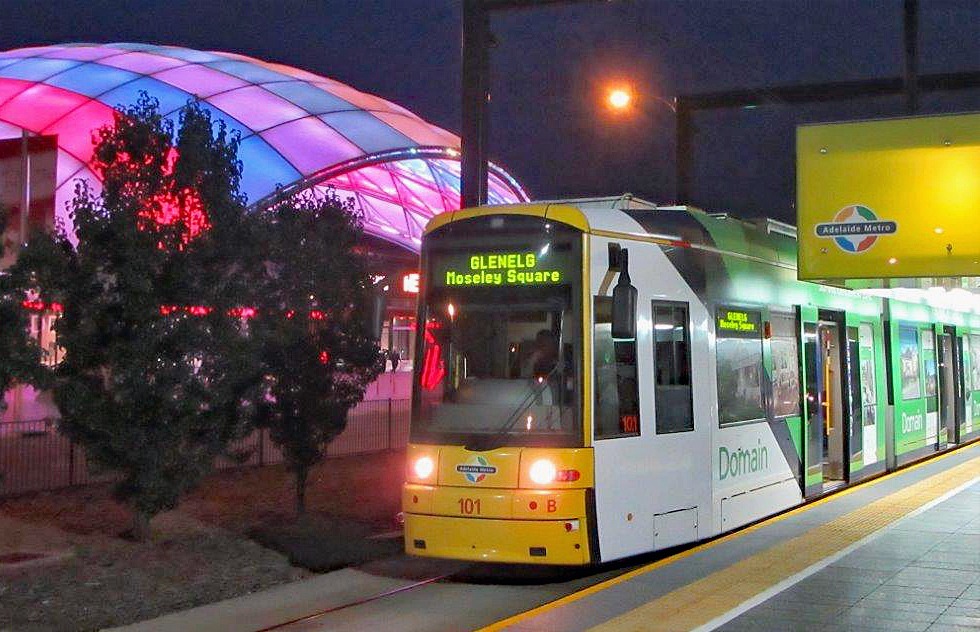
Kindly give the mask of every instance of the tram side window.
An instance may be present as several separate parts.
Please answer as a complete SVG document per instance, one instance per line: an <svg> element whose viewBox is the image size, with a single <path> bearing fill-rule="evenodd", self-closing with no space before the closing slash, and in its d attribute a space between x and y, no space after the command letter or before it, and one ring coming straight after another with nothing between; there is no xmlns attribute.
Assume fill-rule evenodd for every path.
<svg viewBox="0 0 980 632"><path fill-rule="evenodd" d="M762 393L763 364L761 312L729 307L720 307L716 314L716 345L719 422L722 426L739 422L757 420L765 418Z"/></svg>
<svg viewBox="0 0 980 632"><path fill-rule="evenodd" d="M915 399L922 396L919 368L919 351L918 330L911 326L900 326L899 331L900 355L900 370L902 397L903 400Z"/></svg>
<svg viewBox="0 0 980 632"><path fill-rule="evenodd" d="M639 404L636 353L636 340L614 340L611 335L612 307L612 297L595 296L594 301L594 314L595 318L594 335L595 395L595 435L596 439L638 435L640 431Z"/></svg>
<svg viewBox="0 0 980 632"><path fill-rule="evenodd" d="M775 417L784 417L800 415L800 390L798 344L796 317L792 314L782 314L773 312L771 316L771 346L773 365L773 413Z"/></svg>
<svg viewBox="0 0 980 632"><path fill-rule="evenodd" d="M938 388L937 366L935 346L935 333L931 330L922 330L921 334L922 338L922 355L923 371L925 379L925 397L936 397Z"/></svg>
<svg viewBox="0 0 980 632"><path fill-rule="evenodd" d="M691 370L688 308L686 303L653 301L653 310L656 424L656 434L663 434L690 431L694 429L691 383Z"/></svg>
<svg viewBox="0 0 980 632"><path fill-rule="evenodd" d="M974 334L970 334L969 339L968 352L970 360L972 389L975 391L980 390L980 335Z"/></svg>
<svg viewBox="0 0 980 632"><path fill-rule="evenodd" d="M874 333L870 324L860 324L859 329L859 352L860 364L861 398L863 405L863 425L872 426L876 424L877 401L874 356Z"/></svg>

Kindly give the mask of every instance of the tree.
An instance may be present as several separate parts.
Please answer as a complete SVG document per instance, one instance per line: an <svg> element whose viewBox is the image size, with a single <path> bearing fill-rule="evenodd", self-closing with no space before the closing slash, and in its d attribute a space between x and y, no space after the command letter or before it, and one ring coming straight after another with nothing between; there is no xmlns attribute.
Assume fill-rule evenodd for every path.
<svg viewBox="0 0 980 632"><path fill-rule="evenodd" d="M44 382L44 371L40 363L41 355L37 342L27 336L27 315L22 305L26 297L26 288L22 282L22 278L13 274L0 271L0 351L0 414L5 408L4 394L17 381L39 385ZM7 225L8 211L0 205L0 237ZM0 239L0 261L4 255L3 239Z"/></svg>
<svg viewBox="0 0 980 632"><path fill-rule="evenodd" d="M258 316L250 325L254 342L259 346L266 392L258 407L257 424L269 428L271 439L281 447L287 466L295 476L296 509L299 515L305 514L307 478L310 468L324 459L327 444L345 428L349 410L363 399L365 389L383 369L383 359L370 323L374 290L365 255L358 248L362 236L361 219L350 202L342 202L333 192L322 196L311 195L286 201L258 216L254 238L256 254L264 261L266 274L257 292Z"/></svg>
<svg viewBox="0 0 980 632"><path fill-rule="evenodd" d="M179 135L174 134L174 124L159 113L157 102L144 93L135 105L117 111L113 125L99 130L94 165L103 177L103 190L97 195L80 182L70 209L79 244L73 249L65 233L32 239L16 264L23 274L29 274L40 291L64 306L56 331L66 356L54 374L54 397L62 415L61 429L84 447L90 461L122 474L114 490L117 499L131 506L134 539L148 539L150 519L158 512L175 507L182 493L196 485L211 470L215 457L249 429L251 406L260 376L240 321L227 315L238 306L250 282L249 258L240 246L248 225L239 185L238 138L212 122L209 112L190 103L179 116Z"/></svg>

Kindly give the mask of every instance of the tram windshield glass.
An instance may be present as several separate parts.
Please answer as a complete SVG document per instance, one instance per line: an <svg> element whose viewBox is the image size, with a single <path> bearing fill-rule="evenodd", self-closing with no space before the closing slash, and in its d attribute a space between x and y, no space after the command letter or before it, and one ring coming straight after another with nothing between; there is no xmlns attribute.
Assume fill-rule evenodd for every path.
<svg viewBox="0 0 980 632"><path fill-rule="evenodd" d="M423 248L425 296L420 308L413 410L412 441L455 444L483 450L506 445L580 445L582 438L580 422L581 233L567 227L524 216L494 216L450 224L428 238Z"/></svg>

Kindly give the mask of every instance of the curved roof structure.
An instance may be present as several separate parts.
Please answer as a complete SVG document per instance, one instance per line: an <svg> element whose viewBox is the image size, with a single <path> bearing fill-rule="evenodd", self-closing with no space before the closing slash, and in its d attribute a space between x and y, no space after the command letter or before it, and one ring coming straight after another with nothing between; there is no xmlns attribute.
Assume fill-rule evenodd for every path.
<svg viewBox="0 0 980 632"><path fill-rule="evenodd" d="M353 196L364 212L366 232L417 251L422 229L432 215L459 208L459 137L428 123L401 106L308 71L235 54L135 43L95 44L81 43L0 51L0 138L20 137L23 132L58 136L56 211L61 216L74 188L72 182L81 176L98 181L90 167L93 130L112 122L113 107L135 103L142 90L159 100L161 111L173 117L191 99L199 100L216 119L241 132L242 189L254 207L273 202L278 196L330 185L342 195ZM518 183L503 170L491 164L489 203L520 202L528 198Z"/></svg>

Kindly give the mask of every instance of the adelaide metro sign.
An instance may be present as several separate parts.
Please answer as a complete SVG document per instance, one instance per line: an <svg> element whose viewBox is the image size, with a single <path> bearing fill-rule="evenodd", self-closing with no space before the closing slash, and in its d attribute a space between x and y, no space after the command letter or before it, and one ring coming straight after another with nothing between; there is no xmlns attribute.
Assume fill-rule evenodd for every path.
<svg viewBox="0 0 980 632"><path fill-rule="evenodd" d="M808 280L904 277L980 276L980 114L969 114L893 119L863 122L802 126L797 131L799 278Z"/></svg>

